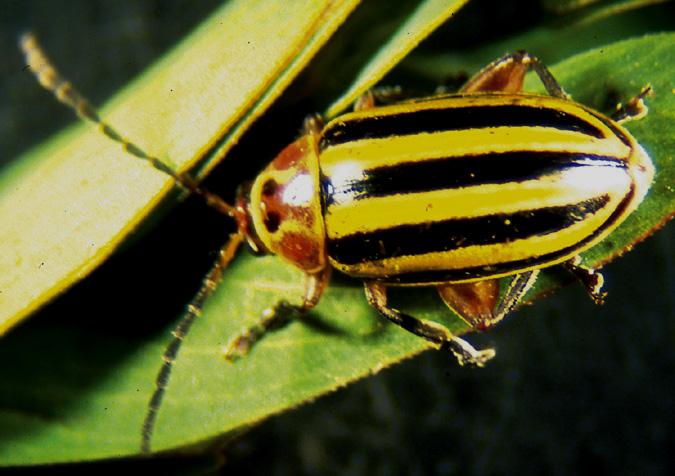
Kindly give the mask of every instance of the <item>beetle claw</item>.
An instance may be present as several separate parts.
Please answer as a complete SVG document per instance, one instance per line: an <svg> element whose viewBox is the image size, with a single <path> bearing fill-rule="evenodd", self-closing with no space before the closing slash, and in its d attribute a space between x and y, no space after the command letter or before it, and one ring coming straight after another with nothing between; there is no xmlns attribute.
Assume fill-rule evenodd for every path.
<svg viewBox="0 0 675 476"><path fill-rule="evenodd" d="M453 338L446 343L446 348L455 355L460 365L466 365L482 367L488 361L493 358L496 354L494 349L477 350L466 341L453 335Z"/></svg>

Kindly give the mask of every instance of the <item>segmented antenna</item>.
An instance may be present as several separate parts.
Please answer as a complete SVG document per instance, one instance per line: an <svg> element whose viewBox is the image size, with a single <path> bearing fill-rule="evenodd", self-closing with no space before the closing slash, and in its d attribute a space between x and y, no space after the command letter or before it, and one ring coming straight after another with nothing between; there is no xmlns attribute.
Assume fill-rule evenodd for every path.
<svg viewBox="0 0 675 476"><path fill-rule="evenodd" d="M156 421L157 413L161 404L173 365L175 361L180 347L185 337L196 318L200 316L203 304L216 287L221 277L222 273L234 256L238 247L243 242L243 236L239 233L232 233L228 241L220 250L216 262L204 279L198 293L188 306L186 312L173 332L174 338L165 351L162 358L164 362L155 381L156 388L148 405L148 410L143 424L142 431L141 451L146 454L151 454L151 439Z"/></svg>
<svg viewBox="0 0 675 476"><path fill-rule="evenodd" d="M165 173L190 192L198 195L204 199L207 205L229 216L234 217L236 209L225 202L217 195L203 188L190 175L177 173L160 159L150 155L126 139L101 118L95 108L66 80L62 78L41 49L35 36L29 32L22 36L20 46L25 56L26 62L42 86L53 94L62 103L73 109L80 118L96 123L103 134L121 145L124 150L135 157L148 161L154 168ZM201 308L208 297L217 286L224 270L233 258L239 245L243 242L244 236L238 232L232 234L220 250L216 262L203 280L199 291L188 306L173 334L173 340L163 354L163 364L155 380L156 388L151 398L141 432L141 451L147 454L151 452L151 440L157 416L174 363L183 340L197 317L201 314Z"/></svg>
<svg viewBox="0 0 675 476"><path fill-rule="evenodd" d="M35 35L30 31L21 36L20 46L27 64L39 82L44 88L53 93L57 100L75 111L80 118L93 122L98 125L99 131L109 138L121 145L124 151L140 159L147 161L156 169L168 175L187 190L203 198L208 206L234 218L235 208L225 202L222 198L200 186L189 174L176 172L160 159L145 152L139 147L126 139L107 123L101 119L96 109L70 83L61 76L42 50Z"/></svg>

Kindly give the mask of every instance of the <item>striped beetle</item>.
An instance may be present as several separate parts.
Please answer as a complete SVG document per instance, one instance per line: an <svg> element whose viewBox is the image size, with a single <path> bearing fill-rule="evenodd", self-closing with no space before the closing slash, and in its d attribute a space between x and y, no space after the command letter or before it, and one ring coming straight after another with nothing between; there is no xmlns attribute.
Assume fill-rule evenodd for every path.
<svg viewBox="0 0 675 476"><path fill-rule="evenodd" d="M167 349L142 430L142 451L149 452L154 423L179 346L239 245L245 241L255 253L274 253L303 272L306 284L302 304L297 307L282 301L264 313L258 323L235 338L224 356L231 361L245 355L266 330L292 310L307 311L317 304L328 284L332 268L363 281L368 302L390 321L421 337L454 353L460 362L481 365L495 354L492 349L478 350L437 323L419 319L388 306L386 292L389 286L435 286L444 302L474 329L486 330L502 319L532 286L540 269L561 263L579 277L596 303L602 302L602 275L580 265L578 254L599 242L637 208L651 186L654 170L650 157L618 123L647 113L641 100L651 91L648 86L610 119L571 100L545 66L525 52L508 54L484 68L455 95L437 96L375 107L376 99L393 100L397 94L378 89L359 98L354 110L325 124L319 116L308 117L301 137L282 151L254 181L241 186L234 206L135 146L100 118L95 109L51 65L30 33L21 42L28 65L41 65L35 72L40 83L84 119L94 121L105 135L122 145L125 150L174 178L182 187L204 198L208 205L235 219L239 230L231 235L174 333L174 340ZM523 76L531 67L538 75L550 96L522 93ZM502 293L499 288L499 278L511 276L511 281Z"/></svg>

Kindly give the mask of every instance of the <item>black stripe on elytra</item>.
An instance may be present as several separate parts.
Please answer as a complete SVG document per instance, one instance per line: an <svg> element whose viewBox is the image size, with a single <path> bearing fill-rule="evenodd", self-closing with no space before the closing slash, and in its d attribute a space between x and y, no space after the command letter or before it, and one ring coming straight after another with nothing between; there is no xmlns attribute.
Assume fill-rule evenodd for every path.
<svg viewBox="0 0 675 476"><path fill-rule="evenodd" d="M592 113L595 117L611 130L613 134L621 140L626 146L631 147L631 142L624 131L621 130L615 122L610 119L595 113Z"/></svg>
<svg viewBox="0 0 675 476"><path fill-rule="evenodd" d="M608 156L562 152L549 152L517 151L435 159L417 162L403 162L393 166L379 167L365 171L363 179L338 181L333 177L321 175L321 185L323 193L324 205L329 208L333 203L399 194L417 193L487 184L514 183L532 180L568 169L580 167L614 167L627 168L627 163L623 160Z"/></svg>
<svg viewBox="0 0 675 476"><path fill-rule="evenodd" d="M473 106L415 110L386 115L368 115L345 121L335 120L324 129L319 145L320 151L331 146L351 141L445 131L475 129L495 127L537 126L576 131L597 138L605 138L601 130L579 117L551 107L526 105L501 104L497 105Z"/></svg>
<svg viewBox="0 0 675 476"><path fill-rule="evenodd" d="M630 192L604 224L583 240L568 247L554 252L521 260L517 260L485 266L459 269L437 270L432 270L404 273L397 275L393 273L389 276L379 280L389 284L404 285L460 281L468 279L486 278L507 273L516 273L533 266L544 265L569 255L582 248L588 243L593 241L610 226L616 223L634 198L635 191L632 187Z"/></svg>
<svg viewBox="0 0 675 476"><path fill-rule="evenodd" d="M607 205L611 198L607 194L575 204L476 217L452 219L438 222L398 226L366 233L360 233L337 239L327 239L327 254L338 263L352 265L379 260L390 257L423 255L428 253L448 251L472 246L489 245L514 241L550 234L569 227L573 224L585 219L586 215L596 213Z"/></svg>

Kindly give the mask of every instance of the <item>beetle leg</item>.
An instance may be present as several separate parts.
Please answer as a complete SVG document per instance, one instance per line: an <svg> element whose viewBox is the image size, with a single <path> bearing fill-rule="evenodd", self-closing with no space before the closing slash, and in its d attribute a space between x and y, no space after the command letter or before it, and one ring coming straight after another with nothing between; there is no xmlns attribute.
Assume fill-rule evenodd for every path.
<svg viewBox="0 0 675 476"><path fill-rule="evenodd" d="M467 283L456 283L436 286L439 294L445 303L474 329L484 331L492 327L504 317L519 302L522 297L530 288L535 281L538 273L536 270L515 275L500 300L499 295L499 279L493 279Z"/></svg>
<svg viewBox="0 0 675 476"><path fill-rule="evenodd" d="M591 268L581 265L581 260L579 256L577 256L567 261L562 265L576 276L579 279L586 289L588 293L595 303L601 305L604 303L604 299L607 293L602 291L602 288L604 284L604 276L599 272Z"/></svg>
<svg viewBox="0 0 675 476"><path fill-rule="evenodd" d="M303 303L299 309L303 312L311 310L320 300L325 290L328 286L331 275L332 269L329 265L315 273L307 273L305 276L305 285Z"/></svg>
<svg viewBox="0 0 675 476"><path fill-rule="evenodd" d="M558 98L569 99L569 97L547 67L536 58L523 51L508 54L498 59L479 72L462 87L459 93L468 93L482 91L499 91L509 93L516 93L522 91L523 82L526 72L531 68L536 72L550 95Z"/></svg>
<svg viewBox="0 0 675 476"><path fill-rule="evenodd" d="M530 289L535 282L539 274L539 270L533 270L516 275L509 284L502 297L497 308L495 310L492 323L493 325L502 319L507 313L511 311L514 307Z"/></svg>
<svg viewBox="0 0 675 476"><path fill-rule="evenodd" d="M379 87L371 89L360 96L353 104L354 111L359 111L371 109L379 105L395 103L410 98L411 96L410 92L405 91L399 86L395 86L391 87Z"/></svg>
<svg viewBox="0 0 675 476"><path fill-rule="evenodd" d="M652 86L648 85L642 89L640 93L629 101L624 105L618 104L617 109L611 117L616 123L621 123L642 118L647 114L648 109L643 100L647 96L653 94Z"/></svg>
<svg viewBox="0 0 675 476"><path fill-rule="evenodd" d="M455 354L461 364L469 364L481 366L494 356L494 349L489 349L479 351L475 349L467 342L454 335L445 327L437 323L419 319L393 308L387 306L386 285L375 282L366 282L365 287L365 292L369 303L385 317L402 328L437 345L443 346Z"/></svg>
<svg viewBox="0 0 675 476"><path fill-rule="evenodd" d="M259 320L252 326L243 330L239 335L234 338L224 353L223 357L232 364L238 359L247 355L253 346L264 334L273 329L277 329L285 325L296 312L306 312L313 308L319 301L328 284L332 268L327 267L317 273L305 273L305 288L303 302L300 306L293 305L284 300L280 300L275 306L264 311Z"/></svg>
<svg viewBox="0 0 675 476"><path fill-rule="evenodd" d="M523 51L506 54L484 68L474 76L460 89L459 93L468 93L490 91L498 91L508 93L516 93L521 92L525 75L530 68L534 70L542 82L549 95L559 98L566 99L570 98L546 66L535 57ZM409 98L410 94L405 92L399 87L372 89L361 96L354 102L354 110L359 111L373 108L379 103L390 103ZM437 94L443 94L444 90L439 90Z"/></svg>

